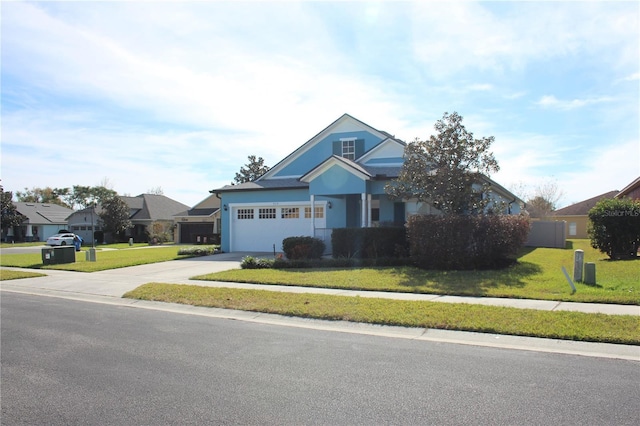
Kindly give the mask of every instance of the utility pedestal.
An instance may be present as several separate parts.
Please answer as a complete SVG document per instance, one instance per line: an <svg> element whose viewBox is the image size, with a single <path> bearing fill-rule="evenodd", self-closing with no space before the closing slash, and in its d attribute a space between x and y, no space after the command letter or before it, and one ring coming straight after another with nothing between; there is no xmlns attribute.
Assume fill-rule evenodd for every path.
<svg viewBox="0 0 640 426"><path fill-rule="evenodd" d="M586 263L585 266L585 271L584 282L585 284L594 285L596 284L596 264L594 263Z"/></svg>
<svg viewBox="0 0 640 426"><path fill-rule="evenodd" d="M86 261L96 262L96 250L95 248L91 248L85 252L86 254Z"/></svg>

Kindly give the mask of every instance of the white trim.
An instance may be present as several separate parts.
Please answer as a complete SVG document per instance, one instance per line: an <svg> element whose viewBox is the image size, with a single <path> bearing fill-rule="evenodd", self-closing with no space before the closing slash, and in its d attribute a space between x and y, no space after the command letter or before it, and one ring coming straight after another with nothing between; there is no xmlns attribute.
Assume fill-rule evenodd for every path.
<svg viewBox="0 0 640 426"><path fill-rule="evenodd" d="M342 142L349 142L358 140L358 138L356 137L350 137L346 138L340 138L339 141Z"/></svg>
<svg viewBox="0 0 640 426"><path fill-rule="evenodd" d="M354 167L334 157L330 157L329 159L322 163L313 170L304 175L304 180L301 179L302 182L309 183L316 178L322 174L326 172L335 165L337 165L345 170L350 173L364 180L370 180L371 176L370 174L366 174ZM358 167L364 167L362 166L358 164Z"/></svg>

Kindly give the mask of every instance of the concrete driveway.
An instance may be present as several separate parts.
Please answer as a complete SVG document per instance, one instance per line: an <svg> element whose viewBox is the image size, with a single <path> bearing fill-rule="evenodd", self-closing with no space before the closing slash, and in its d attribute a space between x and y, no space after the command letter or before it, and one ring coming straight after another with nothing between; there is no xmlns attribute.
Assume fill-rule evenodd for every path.
<svg viewBox="0 0 640 426"><path fill-rule="evenodd" d="M35 289L61 291L86 294L120 297L125 293L145 283L156 282L186 284L198 283L188 279L194 276L227 270L240 268L241 261L245 256L262 257L272 257L271 253L239 252L237 253L222 253L214 255L121 268L90 273L53 270L32 270L30 271L47 274L47 277L30 278L3 282L3 287L19 287L25 290L30 288ZM8 269L27 270L23 268L5 268Z"/></svg>

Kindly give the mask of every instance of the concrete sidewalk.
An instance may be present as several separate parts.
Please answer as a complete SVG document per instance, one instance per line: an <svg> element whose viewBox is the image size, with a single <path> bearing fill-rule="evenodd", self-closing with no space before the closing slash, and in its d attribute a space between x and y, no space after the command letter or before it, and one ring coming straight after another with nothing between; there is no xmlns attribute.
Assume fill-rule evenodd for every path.
<svg viewBox="0 0 640 426"><path fill-rule="evenodd" d="M462 303L553 311L572 311L590 313L601 313L611 315L633 315L640 316L640 306L550 301L542 300L452 296L427 294L379 292L288 286L266 285L190 280L192 276L239 268L242 258L249 255L256 257L265 253L222 253L210 256L136 266L89 273L52 270L30 270L34 272L45 273L47 277L30 278L0 282L0 289L33 291L42 290L115 297L119 297L145 283L156 282L179 284L189 284L202 286L253 289L262 289L272 291L302 293L311 293L342 296L355 296L371 298L383 298L399 300L429 301L447 303ZM26 270L19 268L5 268L9 269Z"/></svg>
<svg viewBox="0 0 640 426"><path fill-rule="evenodd" d="M528 309L576 311L614 315L640 315L640 306L612 305L517 299L445 296L422 294L361 291L203 281L190 280L189 277L240 267L241 260L245 255L260 256L260 253L224 253L212 256L174 261L89 273L49 270L30 270L48 275L43 277L4 281L0 281L0 290L51 297L58 297L81 301L114 305L134 308L160 310L185 314L238 320L285 326L301 327L319 330L376 335L388 337L535 351L640 361L640 347L634 346L572 341L444 330L420 329L352 323L344 321L325 321L286 317L277 315L156 302L122 299L123 294L145 283L154 282L268 290L272 291L322 294L408 300L421 300L448 303L470 303ZM21 268L2 268L9 269L26 270Z"/></svg>

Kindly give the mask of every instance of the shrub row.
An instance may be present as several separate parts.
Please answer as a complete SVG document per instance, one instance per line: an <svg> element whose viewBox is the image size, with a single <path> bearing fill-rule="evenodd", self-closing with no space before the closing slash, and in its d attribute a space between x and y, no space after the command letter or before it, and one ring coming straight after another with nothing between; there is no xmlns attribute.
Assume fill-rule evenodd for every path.
<svg viewBox="0 0 640 426"><path fill-rule="evenodd" d="M241 269L269 269L274 267L274 260L272 259L256 258L252 256L247 256L242 259L241 265Z"/></svg>
<svg viewBox="0 0 640 426"><path fill-rule="evenodd" d="M338 258L350 258L371 259L382 258L405 257L407 254L407 242L406 231L404 227L378 227L376 228L342 228L333 230L331 239L332 245L333 257Z"/></svg>
<svg viewBox="0 0 640 426"><path fill-rule="evenodd" d="M471 216L416 216L411 217L407 224L407 233L409 240L411 258L415 265L421 268L450 270L465 269L484 269L506 266L524 244L528 236L530 225L528 218L524 216L491 215Z"/></svg>
<svg viewBox="0 0 640 426"><path fill-rule="evenodd" d="M197 247L184 247L179 249L178 254L179 255L204 256L212 255L219 252L219 246L199 246Z"/></svg>

